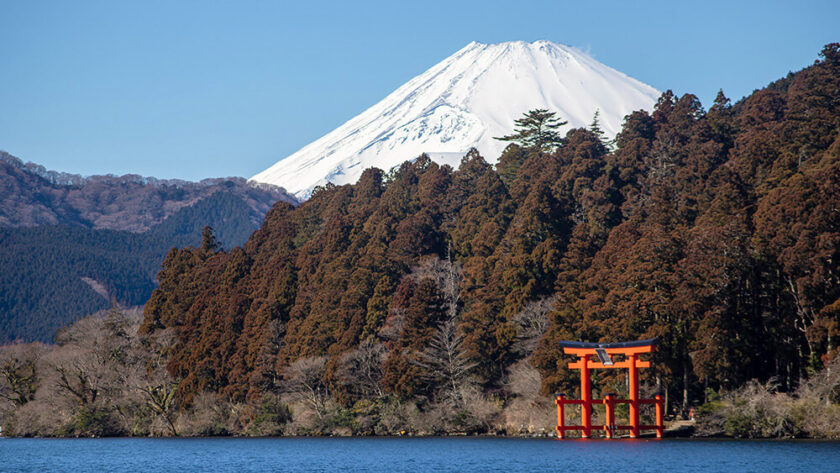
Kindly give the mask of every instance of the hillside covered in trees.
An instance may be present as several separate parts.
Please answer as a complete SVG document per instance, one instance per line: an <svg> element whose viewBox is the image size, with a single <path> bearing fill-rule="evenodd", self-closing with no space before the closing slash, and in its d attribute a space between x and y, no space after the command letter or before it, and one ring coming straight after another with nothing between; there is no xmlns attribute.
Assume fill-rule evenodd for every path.
<svg viewBox="0 0 840 473"><path fill-rule="evenodd" d="M789 386L836 355L840 325L840 45L831 44L816 64L760 90L733 106L721 92L707 112L694 95L663 94L652 113L636 112L628 116L612 152L593 130L573 129L557 148L508 146L495 169L473 150L456 171L421 157L388 174L369 169L356 185L322 188L298 209L280 202L270 211L260 230L243 246L224 253L206 247L170 253L159 276L161 285L146 306L144 331L173 327L178 338L169 366L185 402L207 389L240 399L263 393L295 362L310 357L328 357L324 380L336 397L349 400L367 394L341 380L340 359L363 344L383 344L381 391L395 395L435 397L438 384L425 379L421 353L430 348L439 328L452 322L460 351L484 389L499 388L510 365L527 356L541 373L544 392L572 389L575 383L556 342L564 339L598 341L659 337L660 343L650 375L681 403L702 396L702 387L735 387L750 379L776 377ZM519 349L523 309L544 298L554 299L533 354Z"/></svg>
<svg viewBox="0 0 840 473"><path fill-rule="evenodd" d="M101 175L88 177L49 170L38 164L23 161L0 150L0 227L27 227L53 225L62 225L94 229L125 230L139 233L146 231L183 208L189 207L219 191L235 195L248 205L254 226L258 226L264 215L275 201L281 200L296 204L295 198L278 186L249 184L241 177L207 179L197 182L159 179L134 175Z"/></svg>
<svg viewBox="0 0 840 473"><path fill-rule="evenodd" d="M837 358L840 329L840 44L829 44L815 63L733 104L721 92L707 111L693 95L662 94L653 112L632 112L614 143L605 143L596 120L589 129L573 129L563 138L536 139L525 125L494 167L472 150L457 171L420 156L389 173L369 168L356 185L321 187L300 207L277 203L245 245L224 251L208 232L199 246L170 251L158 276L160 283L145 306L139 339L172 336L166 355L169 379L184 418L197 420L211 398L252 408L251 421L268 412L279 423L298 418L289 433L337 432L392 433L404 428L425 432L482 431L536 423L532 411L551 418L551 404L538 393L576 392L578 383L558 345L559 340L614 341L658 337L653 369L643 371L644 389L664 391L671 412L706 401L708 394L736 389L751 380L778 380L780 391L795 392L803 380ZM599 374L596 385L606 391L622 391L624 377ZM278 396L298 406L292 413L275 403ZM819 401L829 409L839 401L829 392Z"/></svg>
<svg viewBox="0 0 840 473"><path fill-rule="evenodd" d="M222 180L212 184L182 183L181 188L172 184L141 184L137 182L117 185L117 178L106 178L107 185L95 180L82 180L74 184L49 184L42 176L5 164L28 179L41 181L41 187L29 186L38 196L27 195L18 189L4 196L3 208L21 226L0 228L0 325L0 343L16 340L52 342L57 330L69 323L116 303L126 307L145 304L156 285L156 273L170 248L199 244L202 227L211 224L226 249L243 243L258 226L270 205L285 195L281 190L249 188L244 182ZM65 204L44 208L44 187L66 195L64 200L88 212L68 212ZM41 209L34 214L50 218L31 220L16 211L34 206ZM0 186L22 183L7 176L0 178ZM44 221L55 222L49 225L26 226ZM0 214L0 222L11 223ZM126 230L107 229L108 225ZM183 199L177 202L170 201L176 197Z"/></svg>

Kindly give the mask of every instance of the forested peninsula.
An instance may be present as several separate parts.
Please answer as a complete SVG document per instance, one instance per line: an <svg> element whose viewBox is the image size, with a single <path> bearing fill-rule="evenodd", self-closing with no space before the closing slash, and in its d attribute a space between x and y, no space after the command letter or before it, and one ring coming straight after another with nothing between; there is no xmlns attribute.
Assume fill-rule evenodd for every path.
<svg viewBox="0 0 840 473"><path fill-rule="evenodd" d="M142 316L114 310L87 318L59 333L55 345L15 344L0 350L0 391L5 399L0 414L5 433L13 435L242 435L553 434L553 392L576 396L579 383L559 345L560 340L615 341L658 338L651 369L642 370L643 394L664 393L668 417L679 418L695 407L698 434L744 437L840 437L840 70L840 43L828 44L813 65L777 81L734 104L721 92L707 111L695 96L664 92L652 112L630 113L615 141L606 140L597 122L559 137L554 131L561 118L548 111L530 111L518 124L495 167L472 149L456 170L420 156L389 172L369 168L355 185L319 187L300 207L278 202L243 246L222 251L208 227L199 246L170 250ZM601 393L626 391L624 373L599 373L595 383Z"/></svg>

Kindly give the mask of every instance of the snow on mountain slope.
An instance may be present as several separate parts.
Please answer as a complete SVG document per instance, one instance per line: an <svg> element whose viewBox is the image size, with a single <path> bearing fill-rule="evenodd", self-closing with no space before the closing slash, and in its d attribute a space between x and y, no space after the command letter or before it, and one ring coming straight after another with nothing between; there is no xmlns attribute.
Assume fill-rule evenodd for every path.
<svg viewBox="0 0 840 473"><path fill-rule="evenodd" d="M651 109L660 94L657 90L600 63L579 50L547 41L519 42L492 44L472 43L402 86L383 100L331 132L251 178L251 180L281 186L301 199L308 199L313 187L331 182L338 185L356 182L365 168L376 167L386 170L426 152L437 162L457 166L464 153L474 146L489 162L494 162L508 143L492 139L512 132L515 120L531 109L544 108L555 112L570 124L565 128L586 126L590 123L596 110L600 110L601 127L611 138L619 131L624 116L638 109Z"/></svg>

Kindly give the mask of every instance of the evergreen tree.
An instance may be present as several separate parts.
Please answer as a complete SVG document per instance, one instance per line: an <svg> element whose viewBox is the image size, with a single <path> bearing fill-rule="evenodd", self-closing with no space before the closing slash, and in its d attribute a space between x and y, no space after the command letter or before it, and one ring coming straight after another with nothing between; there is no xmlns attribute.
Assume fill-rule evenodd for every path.
<svg viewBox="0 0 840 473"><path fill-rule="evenodd" d="M525 113L523 118L514 121L516 127L515 134L494 138L501 141L509 141L518 143L520 146L538 151L548 151L561 145L563 140L557 129L569 123L555 116L556 112L550 112L546 109L535 109Z"/></svg>
<svg viewBox="0 0 840 473"><path fill-rule="evenodd" d="M727 150L732 147L735 132L734 115L730 99L724 95L722 88L717 94L715 98L712 106L706 116L710 127L715 135L714 138L718 141L724 144Z"/></svg>
<svg viewBox="0 0 840 473"><path fill-rule="evenodd" d="M606 134L601 127L600 120L600 112L598 108L594 113L592 122L589 126L589 130L598 137L599 141L605 146L610 149L614 149L614 140L608 140Z"/></svg>
<svg viewBox="0 0 840 473"><path fill-rule="evenodd" d="M206 251L216 251L221 245L217 240L215 236L213 227L207 225L202 228L202 237L201 248Z"/></svg>

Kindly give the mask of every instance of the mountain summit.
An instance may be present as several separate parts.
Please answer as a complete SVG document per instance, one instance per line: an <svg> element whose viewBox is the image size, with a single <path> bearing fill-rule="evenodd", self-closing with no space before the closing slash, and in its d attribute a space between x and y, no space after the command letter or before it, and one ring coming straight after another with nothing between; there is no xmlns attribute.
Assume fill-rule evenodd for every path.
<svg viewBox="0 0 840 473"><path fill-rule="evenodd" d="M302 199L307 199L313 188L331 182L338 185L356 182L365 168L376 167L386 170L426 152L436 162L457 166L465 152L474 146L491 162L496 159L507 144L492 138L510 133L515 120L528 110L542 108L557 112L561 118L570 122L565 129L589 125L598 109L602 128L611 137L619 131L624 116L638 109L651 109L660 94L657 90L602 64L577 49L547 41L526 42L518 41L493 44L473 42L402 86L375 105L331 132L251 178L251 180L281 186Z"/></svg>

